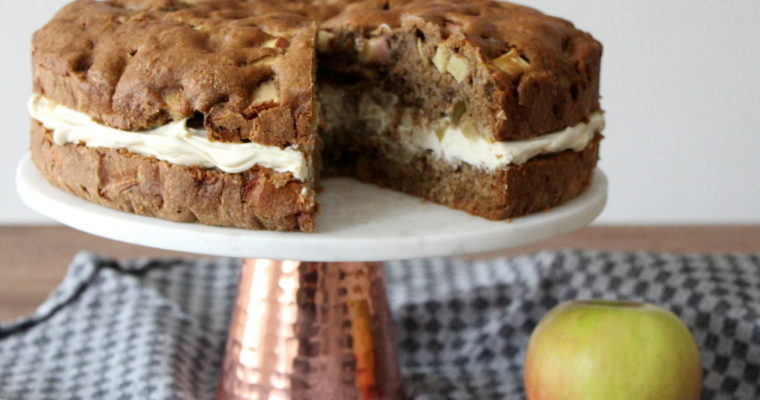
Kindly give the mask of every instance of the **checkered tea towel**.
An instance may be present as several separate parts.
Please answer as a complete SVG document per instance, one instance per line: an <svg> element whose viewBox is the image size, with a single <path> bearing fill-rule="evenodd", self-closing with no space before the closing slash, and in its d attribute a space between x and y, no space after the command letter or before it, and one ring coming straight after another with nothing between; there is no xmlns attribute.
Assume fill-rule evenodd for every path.
<svg viewBox="0 0 760 400"><path fill-rule="evenodd" d="M386 263L387 286L396 323L400 357L409 396L415 399L522 399L521 366L530 333L542 316L561 301L592 298L642 300L666 307L678 314L691 329L701 349L704 371L704 400L760 400L760 255L684 255L561 251L507 259L471 262L437 259ZM240 263L232 259L194 260L146 260L122 263L85 253L76 256L63 283L33 316L0 327L0 400L70 399L212 399L215 392Z"/></svg>

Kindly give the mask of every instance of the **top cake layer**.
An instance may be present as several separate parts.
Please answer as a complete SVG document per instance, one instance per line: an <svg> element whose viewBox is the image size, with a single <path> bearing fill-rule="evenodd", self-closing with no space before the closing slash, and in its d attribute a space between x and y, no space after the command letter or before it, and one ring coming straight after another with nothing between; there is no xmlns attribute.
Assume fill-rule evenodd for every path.
<svg viewBox="0 0 760 400"><path fill-rule="evenodd" d="M457 91L470 102L467 113L490 140L499 141L525 139L561 130L579 123L599 109L599 75L602 47L596 40L567 21L542 14L532 8L488 0L458 2L434 0L310 0L297 1L255 0L244 1L116 0L105 1L79 0L62 9L49 24L35 34L33 45L34 90L59 103L85 113L107 125L124 130L144 130L202 113L211 140L238 142L247 141L283 147L294 144L310 144L309 132L315 121L313 98L314 40L316 34L315 19L321 23L320 45L328 61L332 51L323 45L337 34L371 50L378 45L376 39L394 32L416 33L419 53L445 76L437 83ZM358 57L367 56L366 49L357 48ZM394 57L405 56L405 52L393 50ZM447 114L456 114L459 110L450 109Z"/></svg>
<svg viewBox="0 0 760 400"><path fill-rule="evenodd" d="M211 140L246 141L281 146L307 142L313 122L313 42L316 28L309 18L320 20L326 32L349 32L355 38L370 40L393 29L415 30L420 40L434 45L418 47L442 72L451 74L450 85L481 85L470 89L468 95L479 114L472 117L487 129L492 140L519 140L552 132L577 124L598 109L601 44L566 21L543 14L531 8L487 0L460 2L425 0L381 0L245 1L114 0L103 2L79 0L66 7L34 37L33 63L35 90L64 105L86 113L112 127L127 130L149 129L202 112ZM469 82L462 82L462 65L473 75ZM442 55L434 43L445 43Z"/></svg>
<svg viewBox="0 0 760 400"><path fill-rule="evenodd" d="M439 82L457 92L461 101L469 103L468 112L488 139L496 141L525 139L560 130L583 121L599 108L599 75L602 46L588 34L577 29L568 21L548 16L530 8L507 3L485 0L460 1L412 0L364 0L354 2L348 1L345 10L324 22L321 27L329 33L320 35L320 48L324 50L348 35L355 41L364 41L365 48L357 50L359 57L369 58L376 64L386 64L388 74L414 75L418 64L433 64L444 75ZM423 58L417 61L415 52L404 51L403 47L414 47L398 41L399 34L412 32L417 36L416 50ZM389 47L390 60L383 60L371 52L383 52L383 47ZM454 99L443 99L455 104L457 94L442 94ZM428 102L433 100L429 94L417 93ZM449 114L458 112L450 109Z"/></svg>
<svg viewBox="0 0 760 400"><path fill-rule="evenodd" d="M132 131L149 129L190 117L195 124L205 124L210 140L235 142L250 141L265 145L285 147L292 145L313 149L316 114L313 101L315 24L302 16L281 11L275 0L250 2L230 1L118 0L106 1L78 0L63 8L33 39L33 64L34 90L55 102L84 113L111 127Z"/></svg>

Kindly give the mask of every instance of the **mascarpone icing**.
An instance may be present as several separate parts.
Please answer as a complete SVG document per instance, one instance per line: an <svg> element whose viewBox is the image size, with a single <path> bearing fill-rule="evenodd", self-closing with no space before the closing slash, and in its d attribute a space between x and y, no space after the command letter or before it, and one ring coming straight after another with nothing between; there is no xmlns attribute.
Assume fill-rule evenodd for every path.
<svg viewBox="0 0 760 400"><path fill-rule="evenodd" d="M600 111L589 116L588 120L560 131L524 140L491 142L478 133L471 125L465 124L455 125L445 119L431 125L414 124L408 114L404 115L399 130L401 134L400 145L417 152L431 151L436 158L445 160L451 164L465 163L488 170L496 170L512 164L520 165L539 155L558 153L567 150L581 151L586 148L597 132L601 132L605 125L604 114Z"/></svg>

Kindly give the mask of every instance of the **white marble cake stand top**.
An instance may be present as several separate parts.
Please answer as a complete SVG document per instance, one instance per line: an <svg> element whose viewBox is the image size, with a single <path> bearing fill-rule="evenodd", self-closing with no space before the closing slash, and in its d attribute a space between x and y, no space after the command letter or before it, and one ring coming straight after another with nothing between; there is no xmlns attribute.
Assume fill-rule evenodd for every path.
<svg viewBox="0 0 760 400"><path fill-rule="evenodd" d="M377 261L472 254L495 251L528 244L571 232L590 224L601 212L606 204L607 180L603 173L597 170L591 187L583 195L555 209L507 222L493 222L396 192L345 178L330 178L322 182L324 189L319 196L321 207L316 233L287 233L246 230L173 222L121 212L87 202L50 185L26 155L17 168L17 191L29 207L70 227L110 239L140 245L184 252L221 256L309 261Z"/></svg>

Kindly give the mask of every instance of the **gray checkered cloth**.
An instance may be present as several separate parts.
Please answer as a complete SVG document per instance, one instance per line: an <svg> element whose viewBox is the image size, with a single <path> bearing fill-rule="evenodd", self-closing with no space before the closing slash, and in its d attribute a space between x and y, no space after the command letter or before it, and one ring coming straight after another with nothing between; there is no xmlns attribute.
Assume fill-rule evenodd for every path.
<svg viewBox="0 0 760 400"><path fill-rule="evenodd" d="M561 301L584 298L643 300L672 309L692 330L700 346L705 374L704 400L760 400L760 255L680 255L564 251L542 253L517 258L474 262L435 259L386 263L387 285L396 323L401 362L410 398L422 399L522 399L521 364L530 333L541 317ZM63 283L32 317L0 326L0 400L28 399L213 399L221 364L229 316L239 274L239 261L228 259L204 260L144 260L121 264L89 253L76 256Z"/></svg>

